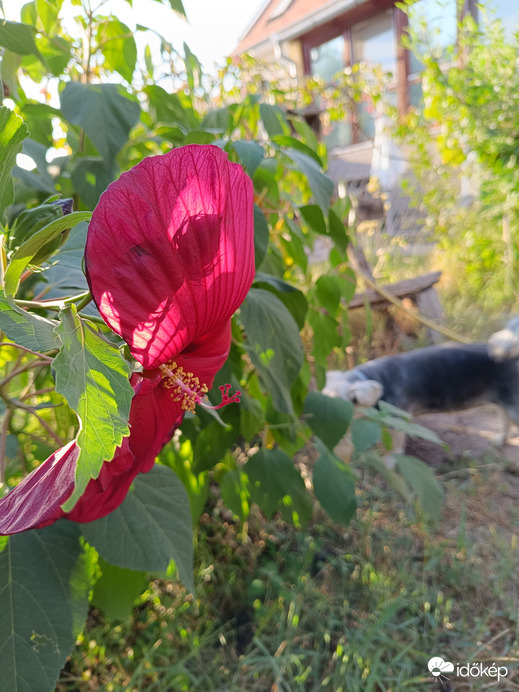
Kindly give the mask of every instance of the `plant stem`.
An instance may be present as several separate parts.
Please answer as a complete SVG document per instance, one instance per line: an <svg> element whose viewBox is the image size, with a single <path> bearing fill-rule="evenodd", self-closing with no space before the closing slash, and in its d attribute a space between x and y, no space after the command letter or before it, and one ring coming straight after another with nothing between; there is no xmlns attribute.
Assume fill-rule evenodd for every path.
<svg viewBox="0 0 519 692"><path fill-rule="evenodd" d="M92 300L92 296L89 290L84 296L82 300L79 301L76 307L78 313L89 304Z"/></svg>
<svg viewBox="0 0 519 692"><path fill-rule="evenodd" d="M8 399L0 390L0 395L5 401L11 411L16 408L20 409L34 416L51 437L61 446L65 444L61 438L55 433L46 421L38 414L34 408L16 399Z"/></svg>
<svg viewBox="0 0 519 692"><path fill-rule="evenodd" d="M13 412L12 409L8 409L5 413L3 417L0 435L0 485L4 485L5 481L6 454L7 436L11 417Z"/></svg>
<svg viewBox="0 0 519 692"><path fill-rule="evenodd" d="M13 369L0 383L0 396L7 401L10 399L6 399L2 393L1 388L10 381L19 375L33 368L39 367L48 366L52 360L50 357L49 359L43 360L33 361L24 365L21 367Z"/></svg>
<svg viewBox="0 0 519 692"><path fill-rule="evenodd" d="M62 310L66 305L78 302L78 311L87 305L92 299L90 291L87 291L80 294L59 300L50 299L48 300L15 300L16 304L24 308L30 307L56 311Z"/></svg>
<svg viewBox="0 0 519 692"><path fill-rule="evenodd" d="M5 346L9 346L37 356L41 359L46 359L49 363L54 359L50 356L46 356L21 345L9 342L1 342L0 347Z"/></svg>

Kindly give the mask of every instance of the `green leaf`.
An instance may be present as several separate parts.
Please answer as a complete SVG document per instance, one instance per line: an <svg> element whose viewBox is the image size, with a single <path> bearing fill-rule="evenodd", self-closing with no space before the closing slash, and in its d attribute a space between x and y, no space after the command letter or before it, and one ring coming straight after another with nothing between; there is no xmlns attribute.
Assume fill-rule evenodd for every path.
<svg viewBox="0 0 519 692"><path fill-rule="evenodd" d="M282 149L283 153L291 159L296 164L297 168L307 179L315 201L320 207L325 215L328 215L329 209L334 188L334 182L323 173L314 159L294 149Z"/></svg>
<svg viewBox="0 0 519 692"><path fill-rule="evenodd" d="M44 29L47 34L51 34L55 28L60 10L64 0L35 0L36 11Z"/></svg>
<svg viewBox="0 0 519 692"><path fill-rule="evenodd" d="M8 239L8 250L12 251L18 248L32 236L53 221L63 216L63 211L60 205L49 203L26 209L17 217L9 230ZM38 264L39 256L45 253L46 249L56 245L55 250L59 245L61 238L58 237L55 241L38 251L36 259L34 263Z"/></svg>
<svg viewBox="0 0 519 692"><path fill-rule="evenodd" d="M19 85L17 76L21 63L23 59L21 55L8 50L4 48L1 62L0 63L0 74L3 85L7 88L12 99L18 101L20 97Z"/></svg>
<svg viewBox="0 0 519 692"><path fill-rule="evenodd" d="M282 111L278 106L262 103L260 106L260 116L266 131L271 139L277 135L286 135L290 134L290 128Z"/></svg>
<svg viewBox="0 0 519 692"><path fill-rule="evenodd" d="M301 139L306 145L314 151L317 152L319 144L316 133L303 117L299 117L289 116L290 123Z"/></svg>
<svg viewBox="0 0 519 692"><path fill-rule="evenodd" d="M332 451L346 432L353 417L353 403L341 399L328 397L319 392L309 392L305 400L304 407L304 413L307 417L307 422L312 430Z"/></svg>
<svg viewBox="0 0 519 692"><path fill-rule="evenodd" d="M267 450L261 449L244 465L243 470L249 478L251 498L269 518L276 511L280 511L285 521L291 521L296 525L304 526L312 515L312 503L302 478L289 456L279 449Z"/></svg>
<svg viewBox="0 0 519 692"><path fill-rule="evenodd" d="M85 205L92 210L96 206L102 193L113 180L115 176L115 168L113 162L105 162L101 157L83 157L78 160L71 173L71 180L75 190L79 195Z"/></svg>
<svg viewBox="0 0 519 692"><path fill-rule="evenodd" d="M434 520L439 520L441 514L441 510L443 498L443 492L431 468L422 461L414 457L395 454L395 458L399 471L416 494L419 501L424 512Z"/></svg>
<svg viewBox="0 0 519 692"><path fill-rule="evenodd" d="M267 221L261 209L255 204L254 207L254 236L255 258L255 267L258 268L261 264L267 252L269 240L269 229Z"/></svg>
<svg viewBox="0 0 519 692"><path fill-rule="evenodd" d="M53 364L56 382L56 391L63 395L72 409L77 413L80 423L80 428L77 438L78 445L81 450L77 465L74 492L64 505L65 511L70 511L84 491L91 478L97 478L104 461L111 460L117 447L121 444L123 437L129 434L128 419L133 390L129 382L129 366L116 347L107 341L85 321L79 318L73 305L60 312L61 323L55 330L63 345Z"/></svg>
<svg viewBox="0 0 519 692"><path fill-rule="evenodd" d="M323 275L316 281L315 286L316 297L320 305L326 309L330 315L335 316L339 308L341 296L341 285L339 277L333 276Z"/></svg>
<svg viewBox="0 0 519 692"><path fill-rule="evenodd" d="M265 200L276 208L279 203L280 197L277 177L272 170L271 172L269 163L273 159L266 159L258 167L254 175L253 181L256 192L261 196L266 195Z"/></svg>
<svg viewBox="0 0 519 692"><path fill-rule="evenodd" d="M107 617L121 620L125 620L131 614L136 598L144 591L146 573L142 571L136 571L114 565L100 557L98 563L101 572L101 576L96 583L93 592L92 605L102 610Z"/></svg>
<svg viewBox="0 0 519 692"><path fill-rule="evenodd" d="M304 236L299 225L292 219L285 217L283 221L282 231L278 237L280 242L285 249L287 256L291 258L294 263L306 274L308 265L308 258L307 254L308 248L308 238Z"/></svg>
<svg viewBox="0 0 519 692"><path fill-rule="evenodd" d="M247 477L239 469L227 471L220 482L220 488L224 504L237 516L243 521L248 517L249 513L248 494L245 481Z"/></svg>
<svg viewBox="0 0 519 692"><path fill-rule="evenodd" d="M173 558L180 578L189 590L194 590L193 575L193 536L190 504L185 488L174 472L167 467L157 464L147 473L135 478L133 492L129 492L121 506L104 518L83 525L83 532L86 539L100 554L107 561L118 566L140 571L165 571Z"/></svg>
<svg viewBox="0 0 519 692"><path fill-rule="evenodd" d="M252 177L265 155L265 152L262 146L256 142L248 140L238 140L231 143L240 160L243 164L248 175Z"/></svg>
<svg viewBox="0 0 519 692"><path fill-rule="evenodd" d="M104 58L104 68L117 72L128 82L131 83L136 64L137 56L137 49L135 40L130 28L113 16L106 21L101 23L98 28L97 35L97 42Z"/></svg>
<svg viewBox="0 0 519 692"><path fill-rule="evenodd" d="M285 135L277 135L273 137L273 141L277 144L283 147L288 147L296 150L313 159L321 169L323 165L322 160L316 152L308 146L293 137Z"/></svg>
<svg viewBox="0 0 519 692"><path fill-rule="evenodd" d="M276 296L268 291L261 289L251 288L240 310L240 319L246 331L248 352L253 363L256 368L265 387L271 395L275 407L279 412L294 414L290 390L302 366L304 358L303 348L297 325L288 310Z"/></svg>
<svg viewBox="0 0 519 692"><path fill-rule="evenodd" d="M18 288L21 275L25 269L38 252L43 247L61 233L66 230L74 226L82 221L88 221L91 217L91 212L72 212L53 221L33 235L16 250L12 256L4 277L5 291L7 297L14 297Z"/></svg>
<svg viewBox="0 0 519 692"><path fill-rule="evenodd" d="M235 424L224 428L220 422L214 421L201 431L197 437L193 455L193 472L197 474L211 469L220 462L229 448L235 441L238 436L239 410L238 408L234 414L237 420Z"/></svg>
<svg viewBox="0 0 519 692"><path fill-rule="evenodd" d="M232 125L232 117L228 107L224 106L225 107L216 108L209 110L203 119L202 126L207 130L209 130L215 133L223 134L229 131Z"/></svg>
<svg viewBox="0 0 519 692"><path fill-rule="evenodd" d="M58 323L53 320L49 320L42 317L25 311L11 304L7 299L2 289L0 287L0 328L8 338L17 344L38 352L51 351L60 348L60 341L54 332Z"/></svg>
<svg viewBox="0 0 519 692"><path fill-rule="evenodd" d="M56 194L55 184L53 179L48 172L48 164L46 161L47 146L29 138L24 141L22 149L22 153L30 157L36 165L36 170L29 171L16 166L13 171L13 175L24 182L31 190L35 189L52 195ZM47 119L50 114L40 113L43 118Z"/></svg>
<svg viewBox="0 0 519 692"><path fill-rule="evenodd" d="M147 76L149 79L153 79L154 72L154 68L150 44L146 44L144 51L144 59L147 72Z"/></svg>
<svg viewBox="0 0 519 692"><path fill-rule="evenodd" d="M299 211L312 230L320 234L326 234L327 231L325 219L321 208L315 204L307 205L300 207Z"/></svg>
<svg viewBox="0 0 519 692"><path fill-rule="evenodd" d="M202 75L202 67L200 62L194 53L190 50L188 45L184 41L183 45L184 55L184 64L188 86L191 92L201 87ZM223 122L227 121L228 125L230 121L228 108L225 106L217 110L220 110L228 114L226 118L224 114ZM223 128L226 129L227 125Z"/></svg>
<svg viewBox="0 0 519 692"><path fill-rule="evenodd" d="M362 453L374 446L381 438L381 429L379 424L366 419L360 418L352 421L351 426L351 433L352 441L356 453Z"/></svg>
<svg viewBox="0 0 519 692"><path fill-rule="evenodd" d="M351 424L351 440L357 454L361 454L375 445L379 442L382 434L381 429L379 424L365 418L356 418Z"/></svg>
<svg viewBox="0 0 519 692"><path fill-rule="evenodd" d="M36 6L34 1L29 1L22 5L20 12L20 18L22 23L28 25L32 27L36 27L37 19L36 10Z"/></svg>
<svg viewBox="0 0 519 692"><path fill-rule="evenodd" d="M315 444L320 454L315 464L313 472L313 483L315 496L332 520L347 526L354 515L357 505L355 495L355 489L357 478L354 472L345 464L329 451L321 441L317 440Z"/></svg>
<svg viewBox="0 0 519 692"><path fill-rule="evenodd" d="M41 58L34 39L36 32L35 28L26 24L13 22L0 19L0 45L15 53L23 55L27 55L31 54Z"/></svg>
<svg viewBox="0 0 519 692"><path fill-rule="evenodd" d="M195 476L192 470L192 455L189 450L187 453L182 453L186 450L175 450L172 445L167 445L162 451L159 456L160 461L173 470L173 471L181 481L188 495L190 506L192 523L196 525L206 505L209 496L211 477L206 471ZM185 418L183 428L187 427ZM186 446L190 447L188 441ZM186 441L182 436L181 440Z"/></svg>
<svg viewBox="0 0 519 692"><path fill-rule="evenodd" d="M383 477L387 483L391 486L401 495L404 500L409 501L409 487L401 475L386 466L385 460L375 451L370 451L361 455L359 459L362 464L371 468Z"/></svg>
<svg viewBox="0 0 519 692"><path fill-rule="evenodd" d="M299 329L303 329L308 308L308 303L303 293L292 285L280 278L263 272L257 272L255 276L254 287L263 288L274 293L290 312L296 322Z"/></svg>
<svg viewBox="0 0 519 692"><path fill-rule="evenodd" d="M60 671L73 647L77 632L76 627L79 619L85 620L88 603L88 591L85 587L88 567L84 560L79 541L80 532L77 525L71 522L61 521L53 525L39 530L30 531L10 537L6 547L0 554L0 667L2 678L1 687L7 691L50 692L54 689Z"/></svg>
<svg viewBox="0 0 519 692"><path fill-rule="evenodd" d="M343 253L346 251L349 241L346 228L341 220L333 210L329 210L329 234L337 248Z"/></svg>
<svg viewBox="0 0 519 692"><path fill-rule="evenodd" d="M189 132L185 137L184 144L210 144L214 142L216 138L215 134L210 132L198 130Z"/></svg>
<svg viewBox="0 0 519 692"><path fill-rule="evenodd" d="M340 346L342 342L338 327L338 323L332 316L324 314L315 310L310 310L308 316L308 321L313 331L313 353L318 363L326 365L328 358L334 347Z"/></svg>
<svg viewBox="0 0 519 692"><path fill-rule="evenodd" d="M53 136L53 130L52 117L59 117L59 111L49 105L44 103L29 102L20 107L21 111L20 113L27 126L30 133L30 139L25 140L22 152L31 155L27 150L27 146L33 141L44 147L41 151L41 159L47 169L48 164L45 158L46 153L49 148L54 145ZM52 183L52 178L49 174L49 178Z"/></svg>
<svg viewBox="0 0 519 692"><path fill-rule="evenodd" d="M2 222L6 208L14 201L14 191L12 177L12 171L15 165L17 154L21 152L22 148L22 142L29 134L28 130L22 119L12 111L3 105L0 109L0 223Z"/></svg>
<svg viewBox="0 0 519 692"><path fill-rule="evenodd" d="M191 108L185 108L177 93L169 93L159 86L154 84L146 86L143 90L149 100L152 115L154 119L171 125L178 125L185 134L190 129L195 129L200 127L200 123L197 116Z"/></svg>
<svg viewBox="0 0 519 692"><path fill-rule="evenodd" d="M378 405L380 409L380 413L377 417L383 424L395 430L401 430L411 437L415 437L429 441L439 445L445 447L445 443L441 440L435 432L410 420L410 414L384 401L380 401Z"/></svg>
<svg viewBox="0 0 519 692"><path fill-rule="evenodd" d="M82 222L72 229L66 241L52 258L52 264L42 275L46 282L37 284L36 290L45 290L46 297L53 298L66 297L70 292L79 293L88 290L88 284L82 269L82 263L88 226L86 222Z"/></svg>
<svg viewBox="0 0 519 692"><path fill-rule="evenodd" d="M172 10L176 13L182 18L187 19L186 13L183 5L182 0L156 0L158 2L166 3L169 1L169 4Z"/></svg>
<svg viewBox="0 0 519 692"><path fill-rule="evenodd" d="M52 75L58 77L63 73L69 62L71 56L72 46L67 40L59 36L53 36L52 38L40 37L36 39L38 49Z"/></svg>
<svg viewBox="0 0 519 692"><path fill-rule="evenodd" d="M128 140L131 129L138 123L140 108L138 102L130 97L121 86L113 84L83 84L72 82L67 82L60 96L62 114L70 123L81 126L101 156L110 164Z"/></svg>

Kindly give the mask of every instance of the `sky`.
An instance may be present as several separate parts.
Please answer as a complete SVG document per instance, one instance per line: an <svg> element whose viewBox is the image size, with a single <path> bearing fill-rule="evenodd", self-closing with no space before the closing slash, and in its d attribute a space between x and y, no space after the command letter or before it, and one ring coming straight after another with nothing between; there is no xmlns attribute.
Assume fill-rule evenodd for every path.
<svg viewBox="0 0 519 692"><path fill-rule="evenodd" d="M243 32L265 0L182 0L188 19L188 23L177 17L171 10L167 0L163 3L152 0L133 0L133 12L125 0L109 0L102 10L102 14L112 13L133 29L136 23L152 28L161 33L181 53L184 41L208 71L214 63L220 64L225 56L230 54L237 44ZM2 0L7 19L18 21L23 0ZM77 12L79 8L73 8L68 0L64 0L63 15L73 12ZM92 7L96 6L96 0L92 0Z"/></svg>

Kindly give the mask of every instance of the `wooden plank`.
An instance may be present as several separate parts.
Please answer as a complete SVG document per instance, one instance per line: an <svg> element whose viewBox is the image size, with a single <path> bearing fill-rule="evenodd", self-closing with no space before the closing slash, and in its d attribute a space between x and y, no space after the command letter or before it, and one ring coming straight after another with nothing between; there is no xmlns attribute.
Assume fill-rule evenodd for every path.
<svg viewBox="0 0 519 692"><path fill-rule="evenodd" d="M441 279L441 271L430 273L384 286L383 288L399 299L409 298L414 299L416 295L434 286ZM355 294L349 304L349 309L354 309L363 307L367 301L373 309L381 309L389 305L388 301L379 293L372 289L361 293Z"/></svg>
<svg viewBox="0 0 519 692"><path fill-rule="evenodd" d="M414 299L421 314L430 319L441 323L443 319L443 311L439 297L435 288L431 287L417 294ZM427 334L432 343L440 343L443 339L442 335L432 329L427 328Z"/></svg>

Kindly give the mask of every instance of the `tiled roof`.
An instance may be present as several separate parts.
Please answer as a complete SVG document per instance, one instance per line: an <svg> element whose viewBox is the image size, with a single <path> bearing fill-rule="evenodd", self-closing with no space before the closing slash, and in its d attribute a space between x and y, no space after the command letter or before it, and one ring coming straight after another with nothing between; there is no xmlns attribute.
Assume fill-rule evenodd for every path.
<svg viewBox="0 0 519 692"><path fill-rule="evenodd" d="M292 0L283 12L278 15L277 10L280 5L286 4L286 0L269 0L265 5L256 20L241 39L237 47L233 52L237 54L245 52L249 49L304 18L310 16L318 10L334 3L333 0Z"/></svg>

